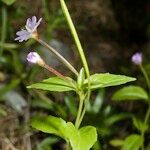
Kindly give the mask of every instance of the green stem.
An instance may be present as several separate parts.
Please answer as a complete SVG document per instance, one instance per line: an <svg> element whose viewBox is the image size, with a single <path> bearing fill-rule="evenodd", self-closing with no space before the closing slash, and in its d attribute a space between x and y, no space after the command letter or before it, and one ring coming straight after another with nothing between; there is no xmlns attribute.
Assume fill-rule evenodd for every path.
<svg viewBox="0 0 150 150"><path fill-rule="evenodd" d="M144 121L144 125L146 125L148 123L150 116L150 104L149 102L149 106L147 111L146 114ZM141 135L141 136L143 140L142 146L142 150L146 149L144 147L144 140L145 130L142 130Z"/></svg>
<svg viewBox="0 0 150 150"><path fill-rule="evenodd" d="M147 73L144 68L142 64L140 64L140 68L145 78L149 91L150 91L150 80Z"/></svg>
<svg viewBox="0 0 150 150"><path fill-rule="evenodd" d="M83 107L84 99L83 99L81 94L79 94L79 100L80 98L79 103L79 107L76 120L75 124L76 128L79 128L80 124L80 119Z"/></svg>
<svg viewBox="0 0 150 150"><path fill-rule="evenodd" d="M42 40L37 38L34 39L37 41L42 45L47 48L54 54L55 54L56 57L68 68L77 76L78 76L78 73L74 67L60 54L52 47Z"/></svg>
<svg viewBox="0 0 150 150"><path fill-rule="evenodd" d="M69 27L75 42L78 49L78 51L80 55L81 59L83 63L83 65L87 74L88 77L89 75L89 71L88 66L84 53L82 46L80 41L76 30L72 20L70 14L66 5L64 1L65 0L60 0L60 1L62 8L64 14L68 23Z"/></svg>
<svg viewBox="0 0 150 150"><path fill-rule="evenodd" d="M6 37L6 30L7 26L6 28L7 24L7 11L5 7L3 7L2 10L2 27L1 32L2 30L1 35L1 42L2 46L0 48L0 57L1 57L3 53L3 48L4 50L3 45L4 44Z"/></svg>
<svg viewBox="0 0 150 150"><path fill-rule="evenodd" d="M63 12L65 16L71 32L77 47L78 51L80 55L80 57L82 61L86 74L88 81L88 92L86 100L86 105L89 101L91 92L90 87L90 74L89 69L85 55L80 41L76 30L72 20L69 12L64 0L60 0L61 5L62 9ZM81 122L83 118L85 113L82 113L82 117L83 116L81 120L80 118ZM80 122L79 125L80 127ZM85 109L86 111L86 108Z"/></svg>
<svg viewBox="0 0 150 150"><path fill-rule="evenodd" d="M145 119L144 124L147 124L149 120L150 114L150 103L146 114L146 115Z"/></svg>
<svg viewBox="0 0 150 150"><path fill-rule="evenodd" d="M140 64L140 67L141 71L143 74L145 78L149 91L150 93L150 80L147 73L142 64ZM144 123L144 125L147 125L148 122L150 117L150 104L149 102L149 106L145 116ZM144 147L144 143L145 139L144 141L145 130L142 130L141 135L141 136L143 140L142 146L142 150L146 149Z"/></svg>
<svg viewBox="0 0 150 150"><path fill-rule="evenodd" d="M87 106L85 105L83 109L82 113L79 120L79 127L84 117L86 110Z"/></svg>

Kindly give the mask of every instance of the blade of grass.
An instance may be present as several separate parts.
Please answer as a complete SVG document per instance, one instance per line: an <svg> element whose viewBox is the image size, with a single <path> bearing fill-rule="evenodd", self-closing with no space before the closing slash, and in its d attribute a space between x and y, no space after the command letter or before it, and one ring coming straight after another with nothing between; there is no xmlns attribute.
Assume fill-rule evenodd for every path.
<svg viewBox="0 0 150 150"><path fill-rule="evenodd" d="M6 7L3 7L2 10L2 23L1 36L1 43L3 44L5 41L6 37L6 33L7 19L7 12ZM2 46L0 46L0 58L2 56L4 47Z"/></svg>

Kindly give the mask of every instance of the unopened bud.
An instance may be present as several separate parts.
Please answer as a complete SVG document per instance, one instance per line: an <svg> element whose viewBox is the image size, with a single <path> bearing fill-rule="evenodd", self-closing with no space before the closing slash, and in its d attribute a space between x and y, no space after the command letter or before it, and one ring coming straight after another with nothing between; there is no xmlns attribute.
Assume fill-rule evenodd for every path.
<svg viewBox="0 0 150 150"><path fill-rule="evenodd" d="M79 89L81 88L83 84L85 79L85 75L84 68L81 68L80 72L79 73L77 81Z"/></svg>
<svg viewBox="0 0 150 150"><path fill-rule="evenodd" d="M137 53L139 52L135 53L132 57L132 62L137 65L140 65L142 62L142 53Z"/></svg>
<svg viewBox="0 0 150 150"><path fill-rule="evenodd" d="M38 53L34 52L30 52L27 56L27 61L34 64L37 64L43 67L45 63Z"/></svg>

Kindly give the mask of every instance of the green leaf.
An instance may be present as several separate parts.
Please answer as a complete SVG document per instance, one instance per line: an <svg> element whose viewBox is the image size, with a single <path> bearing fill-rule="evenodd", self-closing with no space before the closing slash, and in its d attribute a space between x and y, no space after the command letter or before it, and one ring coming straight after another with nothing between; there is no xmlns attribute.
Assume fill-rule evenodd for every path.
<svg viewBox="0 0 150 150"><path fill-rule="evenodd" d="M123 140L118 139L114 139L110 141L110 144L115 147L122 146L123 142Z"/></svg>
<svg viewBox="0 0 150 150"><path fill-rule="evenodd" d="M50 150L51 145L56 143L60 140L58 138L54 137L48 137L46 138L36 145L37 149L36 147L36 150Z"/></svg>
<svg viewBox="0 0 150 150"><path fill-rule="evenodd" d="M106 116L108 117L104 120L106 125L109 126L113 125L115 123L121 121L119 120L123 120L126 119L130 117L130 114L124 113L118 113L120 114L115 114L108 116Z"/></svg>
<svg viewBox="0 0 150 150"><path fill-rule="evenodd" d="M79 130L75 128L75 126L70 122L68 123L67 124L67 131L69 140L73 149L74 150L89 150L94 144L97 140L97 137L96 128L91 126L87 126L80 129Z"/></svg>
<svg viewBox="0 0 150 150"><path fill-rule="evenodd" d="M17 0L2 0L5 4L10 5L11 5Z"/></svg>
<svg viewBox="0 0 150 150"><path fill-rule="evenodd" d="M17 87L20 82L20 79L13 78L9 84L8 82L8 84L1 87L0 88L0 97L1 97L7 93L9 91L10 91L16 87Z"/></svg>
<svg viewBox="0 0 150 150"><path fill-rule="evenodd" d="M125 87L119 90L113 95L112 99L117 101L128 100L140 100L142 99L147 101L148 100L148 96L145 90L142 88L138 86L128 86L126 87Z"/></svg>
<svg viewBox="0 0 150 150"><path fill-rule="evenodd" d="M60 92L67 91L75 91L76 89L75 90L75 85L74 81L70 78L68 78L68 80L63 79L58 77L51 77L51 78L44 80L39 83L36 83L29 86L26 88L31 88L43 90L50 91Z"/></svg>
<svg viewBox="0 0 150 150"><path fill-rule="evenodd" d="M75 99L71 96L65 96L64 101L65 99L65 103L68 108L70 113L75 117L77 114L77 108Z"/></svg>
<svg viewBox="0 0 150 150"><path fill-rule="evenodd" d="M91 85L91 89L95 90L93 89L95 89L107 87L111 86L115 86L127 83L128 82L135 81L136 79L134 78L122 75L118 75L106 73L102 73L100 74L95 74L90 76ZM84 83L86 85L88 82L87 78Z"/></svg>
<svg viewBox="0 0 150 150"><path fill-rule="evenodd" d="M3 117L7 116L7 112L2 108L0 106L0 117L3 116Z"/></svg>
<svg viewBox="0 0 150 150"><path fill-rule="evenodd" d="M143 140L141 136L137 134L133 134L129 136L128 136L123 143L121 150L139 150L140 146L141 147Z"/></svg>
<svg viewBox="0 0 150 150"><path fill-rule="evenodd" d="M144 123L145 122L135 117L132 118L134 126L140 131L143 132L141 131L146 131L148 129L148 125Z"/></svg>
<svg viewBox="0 0 150 150"><path fill-rule="evenodd" d="M102 147L99 140L97 140L97 141L93 146L92 150L102 150Z"/></svg>
<svg viewBox="0 0 150 150"><path fill-rule="evenodd" d="M79 89L81 89L85 79L85 75L84 68L81 68L81 69L78 76L77 83Z"/></svg>
<svg viewBox="0 0 150 150"><path fill-rule="evenodd" d="M96 128L91 126L87 126L80 129L78 129L70 122L66 123L63 119L51 116L45 117L47 116L37 116L39 117L34 117L31 122L32 127L33 127L43 132L53 134L58 136L64 139L68 142L68 141L70 142L73 149L74 150L89 150L94 144L97 140L97 137Z"/></svg>
<svg viewBox="0 0 150 150"><path fill-rule="evenodd" d="M63 119L51 116L37 116L39 117L35 117L31 120L31 124L33 128L37 128L36 129L46 133L48 133L56 135L64 139L66 139L66 128L67 124L66 123Z"/></svg>
<svg viewBox="0 0 150 150"><path fill-rule="evenodd" d="M6 49L14 49L18 48L18 45L13 43L4 43L0 42L0 47L2 47Z"/></svg>

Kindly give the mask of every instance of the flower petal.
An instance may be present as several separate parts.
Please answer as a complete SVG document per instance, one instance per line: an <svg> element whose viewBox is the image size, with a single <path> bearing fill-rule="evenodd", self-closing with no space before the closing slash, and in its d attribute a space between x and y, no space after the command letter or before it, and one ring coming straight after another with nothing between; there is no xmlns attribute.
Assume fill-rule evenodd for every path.
<svg viewBox="0 0 150 150"><path fill-rule="evenodd" d="M15 40L19 40L19 42L26 41L27 40L31 37L31 33L29 33L29 32L25 30L20 30L22 31L19 31L15 34L19 36L16 38L15 39Z"/></svg>

